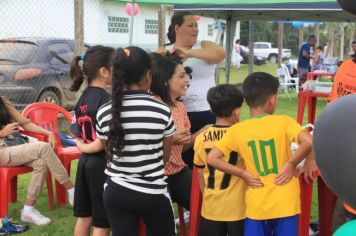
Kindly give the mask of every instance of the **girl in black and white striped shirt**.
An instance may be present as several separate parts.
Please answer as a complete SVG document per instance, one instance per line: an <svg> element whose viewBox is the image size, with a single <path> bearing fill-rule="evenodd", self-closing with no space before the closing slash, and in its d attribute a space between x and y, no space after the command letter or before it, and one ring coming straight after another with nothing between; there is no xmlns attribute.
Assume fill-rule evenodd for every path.
<svg viewBox="0 0 356 236"><path fill-rule="evenodd" d="M164 164L169 159L172 140L175 128L171 115L170 108L162 102L156 100L148 91L151 84L151 63L149 55L141 49L136 47L130 47L123 49L118 49L113 64L113 84L112 101L102 106L99 110L97 116L97 135L101 140L106 141L109 161L105 172L109 176L104 194L104 205L112 227L113 235L134 236L138 235L138 220L141 216L152 234L156 236L168 236L175 235L175 229L173 212L171 202L167 191L166 176L164 176Z"/></svg>

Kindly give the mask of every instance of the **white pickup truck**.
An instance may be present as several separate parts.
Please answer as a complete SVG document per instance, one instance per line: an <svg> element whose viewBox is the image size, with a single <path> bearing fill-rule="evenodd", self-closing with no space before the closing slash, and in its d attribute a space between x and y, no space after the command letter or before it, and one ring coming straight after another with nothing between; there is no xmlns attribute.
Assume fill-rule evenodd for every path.
<svg viewBox="0 0 356 236"><path fill-rule="evenodd" d="M273 47L274 45L273 43L267 42L255 42L254 45L254 54L257 56L263 57L268 59L271 63L277 63L278 55L278 48ZM282 49L282 59L289 59L291 56L291 50L289 49Z"/></svg>

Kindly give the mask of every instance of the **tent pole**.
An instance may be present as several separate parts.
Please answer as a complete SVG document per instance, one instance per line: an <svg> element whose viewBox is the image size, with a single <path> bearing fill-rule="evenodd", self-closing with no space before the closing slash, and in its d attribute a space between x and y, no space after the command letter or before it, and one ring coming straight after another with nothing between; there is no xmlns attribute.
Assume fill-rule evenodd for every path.
<svg viewBox="0 0 356 236"><path fill-rule="evenodd" d="M165 32L166 28L165 15L165 5L161 4L160 5L158 11L158 20L159 18L158 25L158 42L159 48L163 48L165 43L166 36Z"/></svg>
<svg viewBox="0 0 356 236"><path fill-rule="evenodd" d="M75 0L74 3L74 26L75 44L74 48L76 57L77 56L81 55L85 52L84 49L84 0ZM87 85L86 80L84 80L84 82L80 88L75 94L77 100L78 100L80 96L81 96Z"/></svg>
<svg viewBox="0 0 356 236"><path fill-rule="evenodd" d="M135 7L134 9L135 5L134 7L135 2L136 1L132 0L131 12L130 23L129 38L129 46L132 46L133 34L134 16L134 11Z"/></svg>
<svg viewBox="0 0 356 236"><path fill-rule="evenodd" d="M316 45L320 46L320 23L316 23L315 26L315 35L317 39L317 44Z"/></svg>
<svg viewBox="0 0 356 236"><path fill-rule="evenodd" d="M284 24L283 22L279 22L278 25L278 68L281 68L282 60L283 59L282 56L283 41L284 35Z"/></svg>
<svg viewBox="0 0 356 236"><path fill-rule="evenodd" d="M249 21L249 53L248 64L249 62L248 69L248 74L252 74L253 73L254 57L254 29L255 29L254 25L254 21Z"/></svg>
<svg viewBox="0 0 356 236"><path fill-rule="evenodd" d="M226 53L225 62L225 84L228 84L230 79L231 64L232 50L234 37L236 29L236 19L233 19L231 15L231 12L229 12L229 14L227 18L226 27L226 40L225 49Z"/></svg>
<svg viewBox="0 0 356 236"><path fill-rule="evenodd" d="M304 25L302 24L299 29L299 47L303 44L304 40Z"/></svg>

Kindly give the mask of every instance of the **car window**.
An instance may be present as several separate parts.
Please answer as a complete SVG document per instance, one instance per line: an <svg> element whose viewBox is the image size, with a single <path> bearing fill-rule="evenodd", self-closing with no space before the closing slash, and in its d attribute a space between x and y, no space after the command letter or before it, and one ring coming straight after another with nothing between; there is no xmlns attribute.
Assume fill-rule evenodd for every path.
<svg viewBox="0 0 356 236"><path fill-rule="evenodd" d="M61 43L55 43L48 45L48 50L50 57L50 63L53 64L70 64L73 59L74 53L71 47L68 43L63 42Z"/></svg>
<svg viewBox="0 0 356 236"><path fill-rule="evenodd" d="M268 48L268 45L266 44L260 44L260 48L264 49Z"/></svg>
<svg viewBox="0 0 356 236"><path fill-rule="evenodd" d="M24 64L31 62L36 53L38 46L35 44L31 42L9 41L5 40L4 41L0 41L0 64L3 65Z"/></svg>
<svg viewBox="0 0 356 236"><path fill-rule="evenodd" d="M254 48L258 48L256 49L260 48L260 44L256 43L254 44Z"/></svg>

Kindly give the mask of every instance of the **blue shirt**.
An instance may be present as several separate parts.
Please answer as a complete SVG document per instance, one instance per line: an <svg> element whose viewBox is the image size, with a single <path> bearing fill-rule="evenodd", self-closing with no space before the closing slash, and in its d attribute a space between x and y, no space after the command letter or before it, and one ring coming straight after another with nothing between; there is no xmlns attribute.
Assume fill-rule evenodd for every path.
<svg viewBox="0 0 356 236"><path fill-rule="evenodd" d="M303 56L303 51L309 52L308 53L308 55L310 55L311 45L308 43L303 43L299 50L298 57L298 67L305 68L309 68L310 64L310 60L309 56L308 58Z"/></svg>

